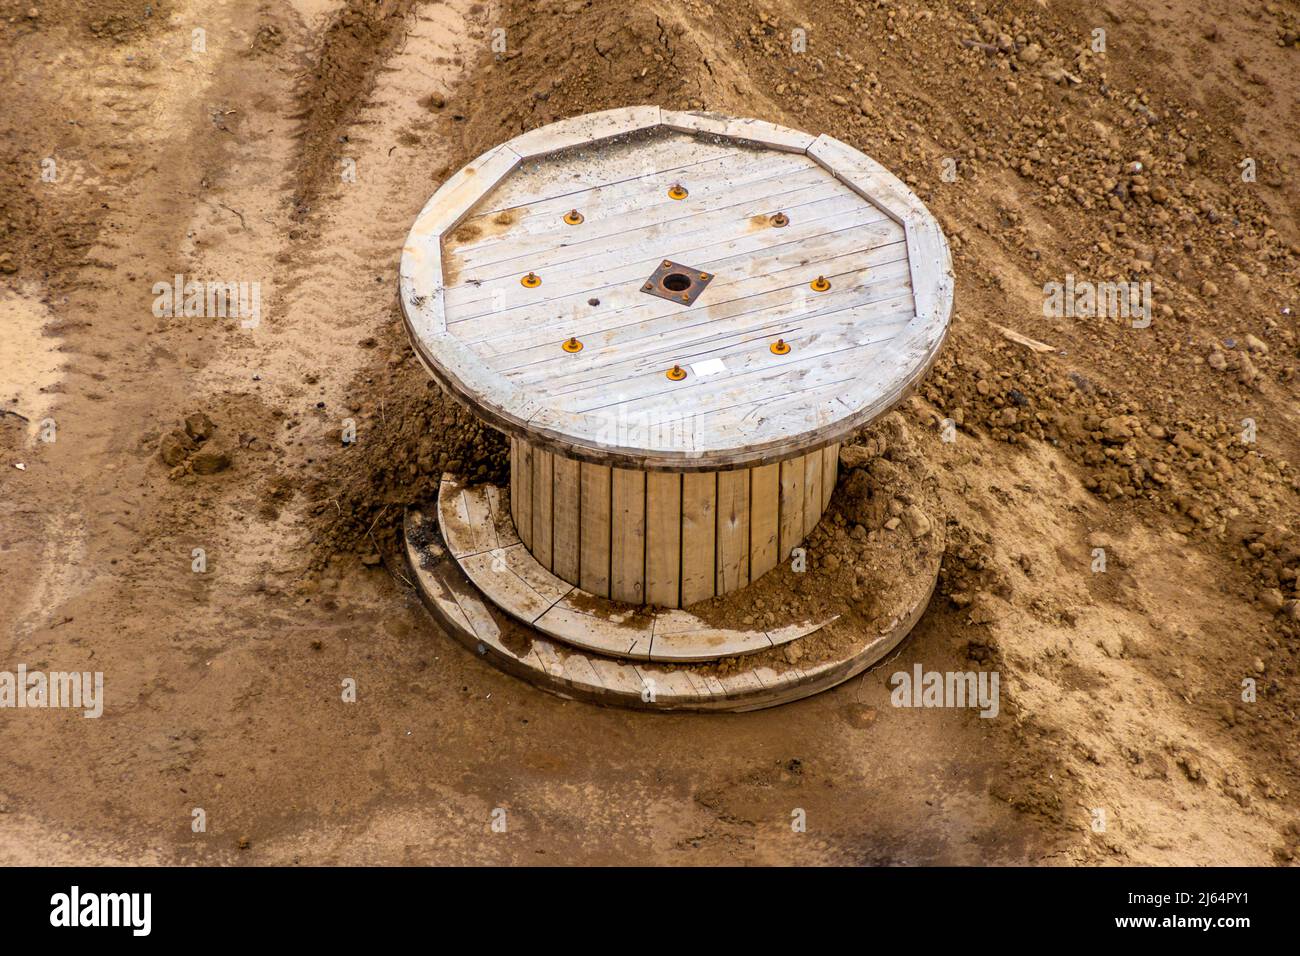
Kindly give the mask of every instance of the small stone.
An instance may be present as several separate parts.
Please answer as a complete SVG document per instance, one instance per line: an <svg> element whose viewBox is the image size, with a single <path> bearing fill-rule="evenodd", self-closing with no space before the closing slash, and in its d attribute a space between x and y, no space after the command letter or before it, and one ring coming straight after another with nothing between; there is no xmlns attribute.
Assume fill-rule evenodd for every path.
<svg viewBox="0 0 1300 956"><path fill-rule="evenodd" d="M1117 416L1102 420L1100 425L1103 441L1108 444L1124 444L1133 437L1133 430L1124 418Z"/></svg>
<svg viewBox="0 0 1300 956"><path fill-rule="evenodd" d="M189 437L200 443L205 441L212 436L215 425L207 415L201 412L197 412L186 417L185 422L185 430Z"/></svg>
<svg viewBox="0 0 1300 956"><path fill-rule="evenodd" d="M1285 601L1282 592L1276 588L1268 588L1260 592L1257 599L1266 611L1275 614L1283 608Z"/></svg>
<svg viewBox="0 0 1300 956"><path fill-rule="evenodd" d="M1226 369L1227 365L1227 359L1223 352L1216 349L1209 354L1206 359L1207 364L1214 370L1219 371Z"/></svg>
<svg viewBox="0 0 1300 956"><path fill-rule="evenodd" d="M841 445L839 456L840 467L845 470L850 470L864 467L869 464L873 456L865 445Z"/></svg>
<svg viewBox="0 0 1300 956"><path fill-rule="evenodd" d="M804 652L798 641L794 641L785 645L783 649L783 655L788 664L796 664L803 656Z"/></svg>
<svg viewBox="0 0 1300 956"><path fill-rule="evenodd" d="M191 468L197 474L205 475L216 474L229 468L232 461L226 452L218 450L205 450L195 453L191 459Z"/></svg>
<svg viewBox="0 0 1300 956"><path fill-rule="evenodd" d="M1042 49L1040 45L1036 43L1030 43L1021 50L1018 55L1019 60L1028 65L1032 65L1036 63L1041 59L1042 53Z"/></svg>
<svg viewBox="0 0 1300 956"><path fill-rule="evenodd" d="M910 505L904 511L902 517L907 526L913 538L919 538L929 534L932 529L932 522L922 509L915 505Z"/></svg>
<svg viewBox="0 0 1300 956"><path fill-rule="evenodd" d="M182 463L194 446L192 442L186 434L177 429L170 432L161 439L159 447L159 455L164 464L171 466L176 466Z"/></svg>
<svg viewBox="0 0 1300 956"><path fill-rule="evenodd" d="M1243 343L1246 349L1250 352L1258 354L1266 354L1269 349L1267 344L1252 334L1247 333L1243 338Z"/></svg>

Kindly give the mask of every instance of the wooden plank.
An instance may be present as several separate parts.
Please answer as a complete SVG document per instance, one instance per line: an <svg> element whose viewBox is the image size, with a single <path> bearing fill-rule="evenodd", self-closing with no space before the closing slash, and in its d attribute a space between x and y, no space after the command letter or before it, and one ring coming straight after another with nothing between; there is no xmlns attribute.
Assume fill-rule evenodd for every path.
<svg viewBox="0 0 1300 956"><path fill-rule="evenodd" d="M533 538L533 521L532 517L533 499L532 483L533 475L533 448L528 442L520 441L515 444L512 455L512 482L517 493L512 499L516 531L521 541L531 549Z"/></svg>
<svg viewBox="0 0 1300 956"><path fill-rule="evenodd" d="M680 602L681 538L681 498L682 476L676 473L648 472L647 477L646 529L646 599L648 603L669 608L678 607Z"/></svg>
<svg viewBox="0 0 1300 956"><path fill-rule="evenodd" d="M804 503L804 461L803 456L780 462L780 498L779 561L783 562L789 560L792 549L802 540L804 523L803 513Z"/></svg>
<svg viewBox="0 0 1300 956"><path fill-rule="evenodd" d="M579 583L580 524L579 519L580 497L580 462L558 455L553 455L553 518L552 571L559 577L571 583Z"/></svg>
<svg viewBox="0 0 1300 956"><path fill-rule="evenodd" d="M549 570L552 566L552 500L554 483L552 467L553 455L544 449L534 448L532 456L532 532L530 549L539 563Z"/></svg>
<svg viewBox="0 0 1300 956"><path fill-rule="evenodd" d="M584 612L575 602L565 599L549 609L536 620L535 626L544 633L574 647L615 657L649 660L653 619L649 614L617 620Z"/></svg>
<svg viewBox="0 0 1300 956"><path fill-rule="evenodd" d="M720 595L732 592L749 584L750 524L750 474L748 468L717 473L716 593Z"/></svg>
<svg viewBox="0 0 1300 956"><path fill-rule="evenodd" d="M580 586L584 590L607 599L610 595L611 505L611 469L607 466L583 462L581 466L580 565Z"/></svg>
<svg viewBox="0 0 1300 956"><path fill-rule="evenodd" d="M655 618L651 658L655 660L693 660L698 661L715 660L725 657L749 654L770 649L771 643L764 631L723 628L709 625L693 614L682 610L671 610L658 613Z"/></svg>
<svg viewBox="0 0 1300 956"><path fill-rule="evenodd" d="M521 452L519 447L520 443L518 439L512 436L510 440L510 482L509 491L511 519L518 535L518 529L520 517L519 504L521 494L520 487L519 470L517 464Z"/></svg>
<svg viewBox="0 0 1300 956"><path fill-rule="evenodd" d="M683 473L682 492L682 527L681 598L683 607L714 596L716 579L715 558L717 477L714 473Z"/></svg>
<svg viewBox="0 0 1300 956"><path fill-rule="evenodd" d="M509 145L524 159L534 159L552 152L579 145L591 145L605 139L659 126L661 122L661 109L657 106L632 106L617 108L586 114L543 126L520 135L511 140Z"/></svg>
<svg viewBox="0 0 1300 956"><path fill-rule="evenodd" d="M646 472L615 468L612 472L612 507L610 596L613 600L639 604L644 602L645 594L646 536Z"/></svg>
<svg viewBox="0 0 1300 956"><path fill-rule="evenodd" d="M479 541L479 531L473 523L465 500L462 483L444 476L439 488L438 507L440 524L444 531L444 539L450 552L458 558L483 551Z"/></svg>
<svg viewBox="0 0 1300 956"><path fill-rule="evenodd" d="M531 587L527 582L512 570L506 560L504 550L495 550L470 556L461 560L460 564L472 581L502 610L525 623L531 623L548 610L554 603ZM522 545L516 545L515 549L522 549Z"/></svg>
<svg viewBox="0 0 1300 956"><path fill-rule="evenodd" d="M484 485L484 491L488 504L498 547L509 547L520 541L514 526L513 519L506 509L501 490L494 485Z"/></svg>
<svg viewBox="0 0 1300 956"><path fill-rule="evenodd" d="M804 458L804 499L803 533L806 537L816 526L821 517L822 509L822 455L820 450L809 453Z"/></svg>
<svg viewBox="0 0 1300 956"><path fill-rule="evenodd" d="M828 506L837 482L839 443L822 448L822 493L821 506L823 513Z"/></svg>
<svg viewBox="0 0 1300 956"><path fill-rule="evenodd" d="M773 463L751 469L750 512L750 582L754 581L777 566L779 553L780 509L780 463Z"/></svg>
<svg viewBox="0 0 1300 956"><path fill-rule="evenodd" d="M492 515L490 502L484 485L465 485L461 491L466 515L474 534L476 551L485 551L498 548L500 544Z"/></svg>
<svg viewBox="0 0 1300 956"><path fill-rule="evenodd" d="M694 111L665 111L661 114L661 121L667 128L736 139L774 149L803 153L815 143L816 139L809 134L760 120L745 118L736 118L714 112Z"/></svg>

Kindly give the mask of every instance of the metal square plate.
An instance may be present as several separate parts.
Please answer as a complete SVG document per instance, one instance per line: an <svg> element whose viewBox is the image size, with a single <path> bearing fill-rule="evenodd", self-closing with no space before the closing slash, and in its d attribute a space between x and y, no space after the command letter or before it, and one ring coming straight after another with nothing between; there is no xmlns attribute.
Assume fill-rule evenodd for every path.
<svg viewBox="0 0 1300 956"><path fill-rule="evenodd" d="M642 291L687 306L693 304L713 278L713 274L668 260L663 260L642 286Z"/></svg>

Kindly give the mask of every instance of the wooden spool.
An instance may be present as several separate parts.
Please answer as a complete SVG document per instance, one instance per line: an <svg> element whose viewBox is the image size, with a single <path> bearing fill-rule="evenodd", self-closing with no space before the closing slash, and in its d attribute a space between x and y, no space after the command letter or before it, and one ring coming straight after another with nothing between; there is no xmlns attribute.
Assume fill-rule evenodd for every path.
<svg viewBox="0 0 1300 956"><path fill-rule="evenodd" d="M786 559L818 522L834 488L840 441L896 405L933 364L949 325L954 282L947 245L934 218L897 178L847 144L752 120L635 106L582 116L528 132L484 154L445 182L420 214L402 251L400 301L414 349L438 383L511 439L510 511L519 538L546 571L594 596L678 608L741 588Z"/></svg>

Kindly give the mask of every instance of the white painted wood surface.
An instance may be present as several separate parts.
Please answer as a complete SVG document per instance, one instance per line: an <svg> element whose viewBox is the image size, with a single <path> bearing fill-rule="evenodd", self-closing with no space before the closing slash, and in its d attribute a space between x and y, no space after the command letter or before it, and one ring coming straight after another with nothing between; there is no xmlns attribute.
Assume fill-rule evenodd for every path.
<svg viewBox="0 0 1300 956"><path fill-rule="evenodd" d="M952 309L952 264L940 228L922 204L896 177L848 145L754 120L635 107L579 117L524 134L488 152L449 180L422 211L403 251L400 283L403 312L418 354L440 383L492 424L536 446L595 463L642 470L704 471L781 461L825 447L889 410L930 367L946 333ZM715 276L694 305L685 306L642 293L642 282L664 258L695 267ZM676 363L689 371L685 381L671 382L663 373ZM831 290L819 294L808 287L819 274L831 280ZM559 348L572 335L584 344L575 354ZM668 198L673 183L689 190L683 201ZM529 271L543 279L534 289L519 282ZM770 351L777 338L792 346L785 356ZM562 220L571 208L584 216L576 226ZM769 218L780 211L790 220L778 229Z"/></svg>

